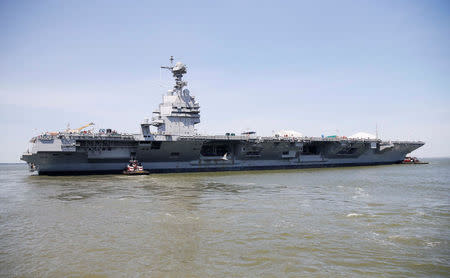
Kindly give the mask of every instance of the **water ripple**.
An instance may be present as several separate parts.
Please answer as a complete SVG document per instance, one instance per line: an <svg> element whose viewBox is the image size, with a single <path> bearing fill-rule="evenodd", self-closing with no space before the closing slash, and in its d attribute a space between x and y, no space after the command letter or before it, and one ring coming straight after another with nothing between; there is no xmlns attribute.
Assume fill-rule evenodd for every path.
<svg viewBox="0 0 450 278"><path fill-rule="evenodd" d="M23 165L0 165L0 276L15 277L126 277L130 276L179 277L361 277L447 277L450 272L450 159L434 160L424 167L408 167L404 165L307 170L155 175L135 177L108 175L104 176L58 177L30 176Z"/></svg>

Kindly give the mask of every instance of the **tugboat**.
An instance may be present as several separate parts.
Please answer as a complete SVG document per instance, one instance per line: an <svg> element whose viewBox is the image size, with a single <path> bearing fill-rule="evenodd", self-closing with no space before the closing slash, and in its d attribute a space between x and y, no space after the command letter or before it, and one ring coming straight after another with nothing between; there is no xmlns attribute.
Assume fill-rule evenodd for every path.
<svg viewBox="0 0 450 278"><path fill-rule="evenodd" d="M36 171L37 169L36 165L33 163L32 162L29 166L29 171L32 172Z"/></svg>
<svg viewBox="0 0 450 278"><path fill-rule="evenodd" d="M129 164L127 166L123 172L123 174L130 175L148 175L149 173L149 171L145 170L144 169L141 163L140 163L136 160L130 160Z"/></svg>
<svg viewBox="0 0 450 278"><path fill-rule="evenodd" d="M405 157L405 158L402 162L402 164L428 164L428 162L424 162L420 161L417 157Z"/></svg>

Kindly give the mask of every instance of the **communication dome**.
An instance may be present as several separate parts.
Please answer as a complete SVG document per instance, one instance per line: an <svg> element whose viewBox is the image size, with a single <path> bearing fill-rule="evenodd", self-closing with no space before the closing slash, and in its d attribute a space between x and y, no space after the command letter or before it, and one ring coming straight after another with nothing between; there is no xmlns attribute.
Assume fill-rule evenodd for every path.
<svg viewBox="0 0 450 278"><path fill-rule="evenodd" d="M177 62L173 68L174 73L175 72L179 72L186 73L186 67L183 63L179 62Z"/></svg>
<svg viewBox="0 0 450 278"><path fill-rule="evenodd" d="M376 139L376 136L372 134L364 132L360 132L356 133L351 136L349 136L349 138L362 139Z"/></svg>

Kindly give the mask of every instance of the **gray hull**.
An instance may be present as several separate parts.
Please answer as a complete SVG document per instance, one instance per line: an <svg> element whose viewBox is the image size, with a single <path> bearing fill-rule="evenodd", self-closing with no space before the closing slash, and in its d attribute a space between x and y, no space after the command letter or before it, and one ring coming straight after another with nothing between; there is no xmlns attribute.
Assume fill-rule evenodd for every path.
<svg viewBox="0 0 450 278"><path fill-rule="evenodd" d="M351 140L299 140L293 141L270 138L254 140L241 140L237 138L233 140L215 139L188 138L184 140L170 141L157 141L149 142L133 140L125 140L119 144L112 144L106 140L76 140L77 147L70 151L54 150L39 151L22 155L22 159L33 165L40 174L77 174L120 173L125 168L130 158L135 158L142 163L145 169L153 173L188 172L223 171L254 170L311 168L390 164L400 163L406 155L421 146L423 142L390 142L387 148L383 149L383 142L379 141ZM55 147L60 145L52 142Z"/></svg>
<svg viewBox="0 0 450 278"><path fill-rule="evenodd" d="M118 133L109 129L101 129L97 132L81 131L93 123L74 130L68 129L64 132L54 132L46 133L31 139L32 148L20 158L27 162L32 170L36 170L41 174L78 174L101 173L120 173L126 166L130 159L137 159L149 172L182 172L281 169L367 165L390 164L401 162L407 154L423 145L423 142L384 142L369 134L361 134L351 139L333 136L325 138L304 137L297 132L286 132L278 133L273 137L256 137L255 132L244 132L241 137L228 133L224 136L202 136L197 134L194 126L200 122L200 105L186 88L187 84L183 79L183 75L187 73L187 67L179 62L174 65L171 57L171 65L163 67L171 72L175 80L174 87L164 95L162 101L151 120L147 119L141 124L141 133L133 135ZM152 132L152 128L157 130Z"/></svg>

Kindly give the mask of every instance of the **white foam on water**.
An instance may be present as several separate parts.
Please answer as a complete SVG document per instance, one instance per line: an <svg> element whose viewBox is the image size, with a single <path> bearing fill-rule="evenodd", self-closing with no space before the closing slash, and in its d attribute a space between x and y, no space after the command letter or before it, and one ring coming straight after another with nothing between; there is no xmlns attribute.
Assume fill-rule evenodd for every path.
<svg viewBox="0 0 450 278"><path fill-rule="evenodd" d="M358 217L363 216L363 214L355 213L350 213L345 216L347 217Z"/></svg>
<svg viewBox="0 0 450 278"><path fill-rule="evenodd" d="M439 245L441 243L437 241L434 242L426 242L426 246L429 247L435 247Z"/></svg>
<svg viewBox="0 0 450 278"><path fill-rule="evenodd" d="M361 198L365 198L369 196L369 195L363 188L357 187L355 191L355 195L351 197L354 199Z"/></svg>

